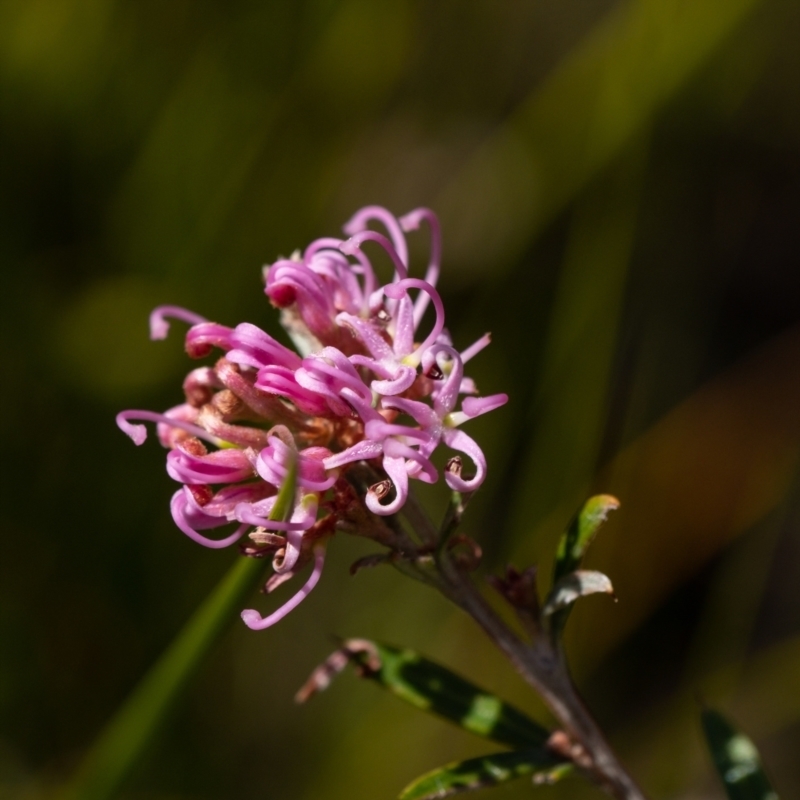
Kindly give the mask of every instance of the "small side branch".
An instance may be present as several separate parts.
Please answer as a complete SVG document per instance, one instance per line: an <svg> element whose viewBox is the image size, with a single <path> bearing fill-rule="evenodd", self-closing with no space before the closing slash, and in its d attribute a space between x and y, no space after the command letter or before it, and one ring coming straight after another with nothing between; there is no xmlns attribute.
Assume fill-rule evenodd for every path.
<svg viewBox="0 0 800 800"><path fill-rule="evenodd" d="M576 765L593 781L618 800L646 800L646 796L621 764L576 690L561 651L545 636L538 636L530 643L521 641L518 637L489 605L471 581L446 554L442 553L439 559L439 565L443 580L440 590L453 602L473 618L495 644L501 649L524 679L537 691L563 728L571 747Z"/></svg>

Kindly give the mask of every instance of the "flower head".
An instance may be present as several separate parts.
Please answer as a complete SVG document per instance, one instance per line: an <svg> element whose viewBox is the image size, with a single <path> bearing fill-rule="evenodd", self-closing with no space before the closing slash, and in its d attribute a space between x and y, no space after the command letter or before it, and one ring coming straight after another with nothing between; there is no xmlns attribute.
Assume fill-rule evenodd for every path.
<svg viewBox="0 0 800 800"><path fill-rule="evenodd" d="M247 534L252 543L242 551L251 556L271 555L274 573L266 585L270 592L311 562L313 571L301 589L276 611L264 618L253 609L242 612L245 623L256 630L271 626L299 604L318 582L324 562L326 543L339 524L338 487L353 465L366 462L378 478L360 502L379 517L400 512L408 498L410 480L436 483L440 474L431 457L440 444L455 452L444 471L445 482L455 491L472 492L483 483L487 462L478 444L459 428L465 421L505 404L506 394L477 397L474 382L464 375L464 364L490 343L488 334L462 352L454 348L446 330L444 305L436 289L441 257L440 229L436 216L428 209L418 209L398 219L383 207L367 206L345 225L346 239L323 238L311 243L303 252L265 267L265 290L297 350L285 346L253 324L243 322L231 329L176 306L160 306L150 316L151 338L165 338L173 318L190 324L185 345L189 357L202 358L218 350L216 363L191 370L183 384L185 402L163 413L127 410L117 415L117 425L139 445L147 438L144 422L155 422L160 443L167 448L167 473L181 486L170 501L176 526L195 542L214 549L230 546ZM425 222L430 232L430 255L423 279L411 276L406 235ZM364 246L382 249L395 268L391 281L381 285ZM294 485L291 511L286 518L274 518L278 493L292 470ZM429 307L434 313L429 328L422 325ZM474 465L469 476L465 475L463 455ZM220 537L205 535L214 529L225 529Z"/></svg>

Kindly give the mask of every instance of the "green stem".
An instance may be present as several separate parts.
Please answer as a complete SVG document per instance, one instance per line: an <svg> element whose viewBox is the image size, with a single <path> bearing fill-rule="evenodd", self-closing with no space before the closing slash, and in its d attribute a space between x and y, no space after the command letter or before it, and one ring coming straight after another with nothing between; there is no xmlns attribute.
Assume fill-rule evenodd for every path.
<svg viewBox="0 0 800 800"><path fill-rule="evenodd" d="M574 742L580 746L588 758L588 763L582 764L576 759L576 765L581 767L587 776L618 800L648 800L620 762L606 740L603 733L585 706L572 681L563 655L547 637L540 636L530 643L522 642L488 604L469 578L443 553L438 562L444 581L443 593L477 622L484 631L505 654L524 679L534 688Z"/></svg>
<svg viewBox="0 0 800 800"><path fill-rule="evenodd" d="M73 779L59 795L62 800L106 800L114 795L137 763L177 700L216 642L222 635L244 601L260 582L266 564L260 558L239 558L187 623L167 650L145 676L102 733L80 766ZM287 520L294 508L297 471L296 459L292 458L270 514L270 520Z"/></svg>

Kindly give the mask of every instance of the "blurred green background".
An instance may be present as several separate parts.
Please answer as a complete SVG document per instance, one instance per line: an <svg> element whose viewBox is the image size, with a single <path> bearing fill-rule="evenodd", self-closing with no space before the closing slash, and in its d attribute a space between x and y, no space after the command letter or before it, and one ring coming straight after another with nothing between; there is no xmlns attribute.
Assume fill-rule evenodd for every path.
<svg viewBox="0 0 800 800"><path fill-rule="evenodd" d="M276 315L261 292L260 266L322 235L335 235L357 207L378 202L399 213L426 203L442 215L445 259L441 286L454 339L462 347L490 329L494 344L469 366L483 393L509 392L510 405L470 425L490 458L490 476L468 512L465 529L486 547L486 566L550 564L557 535L589 491L613 492L623 504L590 553L588 566L609 571L621 602L590 599L572 616L568 639L577 677L623 758L654 798L719 798L699 734L697 695L724 708L756 740L782 797L800 796L800 42L800 6L792 0L508 0L504 2L165 0L4 0L0 6L1 247L4 270L3 441L11 446L4 470L0 559L0 797L37 800L70 774L97 733L235 558L235 553L200 549L174 528L167 507L173 487L157 443L137 449L113 425L119 408L167 408L181 400L180 382L189 366L180 337L149 343L146 316L155 303L178 303L228 325L248 320L277 334ZM424 651L546 720L537 701L473 625L431 592L385 568L348 575L348 565L370 548L339 535L320 586L304 605L274 629L257 635L234 623L120 796L134 800L391 798L419 772L493 748L346 676L304 708L293 705L293 692L334 646L333 635L373 637ZM599 796L570 780L535 792L545 800ZM534 790L524 781L496 792L499 798L528 797ZM438 516L446 493L436 486L424 499ZM425 233L415 254L424 263Z"/></svg>

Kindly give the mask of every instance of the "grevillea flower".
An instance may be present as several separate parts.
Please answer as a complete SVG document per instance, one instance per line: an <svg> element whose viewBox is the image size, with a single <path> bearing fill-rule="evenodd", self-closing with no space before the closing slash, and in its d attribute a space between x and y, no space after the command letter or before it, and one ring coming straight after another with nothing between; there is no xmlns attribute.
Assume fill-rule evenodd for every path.
<svg viewBox="0 0 800 800"><path fill-rule="evenodd" d="M484 480L487 466L481 447L459 426L506 403L504 393L478 398L474 382L464 375L464 364L489 344L489 334L459 353L445 329L445 310L436 286L442 257L438 218L428 209L417 209L398 219L382 207L368 206L358 212L344 227L347 238L323 238L311 243L303 252L265 267L265 294L281 312L281 321L297 349L289 348L250 322L228 327L176 306L160 306L150 316L151 339L164 339L173 318L189 324L185 345L190 358L203 358L218 350L215 363L190 370L183 384L185 402L163 413L129 410L117 415L118 426L138 444L145 442L147 421L155 423L160 443L167 449L167 474L181 486L171 499L171 513L178 528L194 541L212 549L231 546L247 534L252 543L242 551L251 556L271 555L274 573L265 586L268 593L311 564L310 576L294 596L266 618L251 608L241 614L246 624L255 630L271 626L299 604L320 580L328 540L338 526L340 511L335 501L351 467L366 462L377 478L361 501L371 513L382 516L402 511L413 480L435 483L440 474L432 459L440 444L454 452L443 474L448 487L459 492L474 492ZM405 234L425 223L430 235L430 255L423 277L412 276ZM272 519L279 492L291 469L296 478L291 512L286 519ZM392 279L381 284L365 247L387 256L393 267Z"/></svg>

